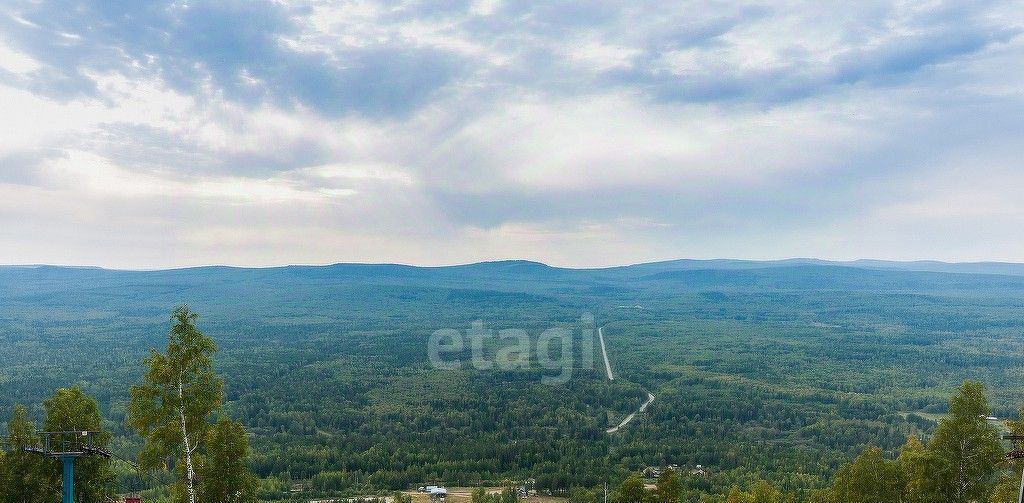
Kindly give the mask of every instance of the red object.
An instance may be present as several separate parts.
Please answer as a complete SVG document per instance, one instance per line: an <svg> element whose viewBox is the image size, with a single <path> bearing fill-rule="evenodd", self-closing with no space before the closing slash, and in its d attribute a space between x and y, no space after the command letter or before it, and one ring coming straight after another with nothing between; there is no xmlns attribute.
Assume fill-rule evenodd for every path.
<svg viewBox="0 0 1024 503"><path fill-rule="evenodd" d="M124 499L124 503L142 503L142 501L141 497L127 497Z"/></svg>

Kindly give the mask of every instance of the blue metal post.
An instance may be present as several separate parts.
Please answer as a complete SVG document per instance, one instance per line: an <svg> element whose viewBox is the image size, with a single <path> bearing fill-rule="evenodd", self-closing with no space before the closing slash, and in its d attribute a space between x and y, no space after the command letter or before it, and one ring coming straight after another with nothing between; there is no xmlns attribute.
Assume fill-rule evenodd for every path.
<svg viewBox="0 0 1024 503"><path fill-rule="evenodd" d="M75 458L71 456L62 456L61 459L63 466L63 490L62 503L74 503L74 462Z"/></svg>

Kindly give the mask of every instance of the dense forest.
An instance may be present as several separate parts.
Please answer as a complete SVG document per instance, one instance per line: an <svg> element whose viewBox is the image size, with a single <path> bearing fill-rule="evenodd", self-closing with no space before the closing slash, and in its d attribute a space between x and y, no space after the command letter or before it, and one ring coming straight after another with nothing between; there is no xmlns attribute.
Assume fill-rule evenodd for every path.
<svg viewBox="0 0 1024 503"><path fill-rule="evenodd" d="M1017 503L1019 484L1017 476L1021 467L1005 461L1000 428L993 424L984 384L965 380L950 401L948 414L939 421L926 443L916 436L910 436L893 459L877 446L868 447L852 461L843 465L834 475L830 485L822 489L782 491L769 481L757 480L744 489L734 484L727 493L716 496L689 490L676 469L666 469L659 474L653 488L648 490L639 473L630 474L623 480L614 496L617 503L675 503L681 501L740 503L780 503L804 501L812 503L882 503L902 502L937 503L969 503L974 502ZM1018 419L1005 422L1009 433L1024 437L1024 422ZM1014 439L1014 450L1020 450L1022 442ZM591 494L588 501L596 501L595 495Z"/></svg>
<svg viewBox="0 0 1024 503"><path fill-rule="evenodd" d="M606 269L568 270L526 262L504 262L442 268L349 265L263 269L208 268L144 272L44 267L0 269L0 414L43 426L55 391L74 388L96 403L96 419L111 438L110 491L169 496L176 469L136 469L147 441L130 424L130 387L144 381L148 350L166 346L170 308L184 303L202 315L197 326L217 344L214 369L223 380L221 416L239 422L252 449L246 465L257 478L256 495L267 500L286 498L298 483L306 496L382 494L427 483L499 486L510 480L535 479L537 489L585 501L607 481L623 502L620 485L647 467L680 466L679 497L686 501L760 501L754 493L806 500L841 494L843 477L871 466L892 474L909 448L929 451L956 410L949 403L965 379L984 383L991 415L1014 418L1024 398L1019 377L1024 364L1024 277L1011 266L989 270L977 264L960 273L945 265L701 262L686 261ZM488 329L522 329L536 348L545 330L556 326L572 331L572 378L553 384L544 379L560 372L535 360L518 368L437 368L428 358L429 341L437 329L468 330L477 319ZM601 325L616 378L609 382L599 359L582 355ZM649 391L658 397L642 415L614 434L605 432L644 402ZM488 331L481 350L493 360L508 341ZM985 491L999 487L1002 463L987 472ZM450 355L469 362L472 348Z"/></svg>

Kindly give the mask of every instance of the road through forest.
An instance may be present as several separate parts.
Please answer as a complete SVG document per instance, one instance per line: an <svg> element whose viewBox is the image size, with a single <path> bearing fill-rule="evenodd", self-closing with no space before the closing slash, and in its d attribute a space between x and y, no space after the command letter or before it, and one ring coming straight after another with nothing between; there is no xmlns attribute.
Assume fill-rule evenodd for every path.
<svg viewBox="0 0 1024 503"><path fill-rule="evenodd" d="M607 376L610 381L614 379L607 353L605 342L603 334L603 327L598 328L598 332L605 368L606 368Z"/></svg>
<svg viewBox="0 0 1024 503"><path fill-rule="evenodd" d="M637 415L641 413L654 401L655 397L652 393L648 392L648 399L634 412L630 414L621 422L617 426L606 429L607 433L611 434L615 433L632 421ZM610 365L603 333L603 327L599 327L598 332L604 363L608 379L611 381L615 379Z"/></svg>

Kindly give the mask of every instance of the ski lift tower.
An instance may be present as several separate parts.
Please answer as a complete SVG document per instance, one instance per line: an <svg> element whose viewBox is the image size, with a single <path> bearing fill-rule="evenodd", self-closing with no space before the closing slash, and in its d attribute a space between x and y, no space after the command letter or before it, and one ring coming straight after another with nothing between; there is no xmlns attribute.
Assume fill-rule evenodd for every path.
<svg viewBox="0 0 1024 503"><path fill-rule="evenodd" d="M59 460L62 462L63 474L62 503L74 503L74 464L76 459L88 456L111 457L111 453L97 446L96 441L97 432L87 431L72 431L68 432L41 432L41 445L22 447L24 451Z"/></svg>
<svg viewBox="0 0 1024 503"><path fill-rule="evenodd" d="M1011 441L1014 449L1006 453L1006 459L1011 460L1015 460L1024 459L1024 435L1005 434L1001 437L1005 440ZM1022 470L1022 476L1021 483L1018 495L1018 503L1024 503L1024 470Z"/></svg>

